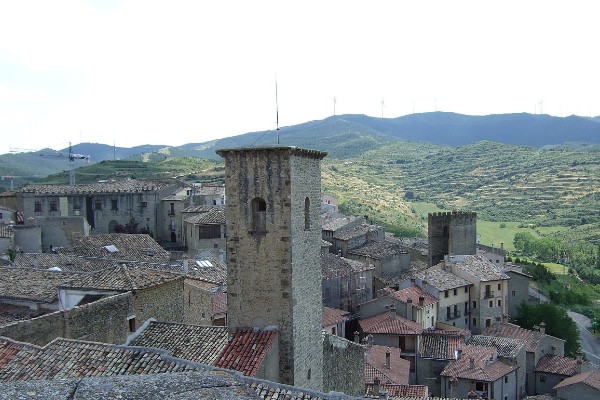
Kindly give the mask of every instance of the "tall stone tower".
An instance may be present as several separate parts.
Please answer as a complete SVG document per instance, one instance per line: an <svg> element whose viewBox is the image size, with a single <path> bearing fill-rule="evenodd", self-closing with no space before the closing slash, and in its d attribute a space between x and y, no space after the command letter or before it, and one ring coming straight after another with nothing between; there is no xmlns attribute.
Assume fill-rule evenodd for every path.
<svg viewBox="0 0 600 400"><path fill-rule="evenodd" d="M472 255L476 254L476 212L438 212L438 213L428 213L428 232L429 254L429 266L435 265L444 260L444 256L449 254L460 255Z"/></svg>
<svg viewBox="0 0 600 400"><path fill-rule="evenodd" d="M321 268L320 261L321 227L320 216L321 186L320 163L327 153L311 150L282 146L217 150L218 154L225 159L225 189L227 200L226 211L228 243L228 328L277 326L280 332L279 349L280 379L282 383L318 390L323 389L322 316Z"/></svg>

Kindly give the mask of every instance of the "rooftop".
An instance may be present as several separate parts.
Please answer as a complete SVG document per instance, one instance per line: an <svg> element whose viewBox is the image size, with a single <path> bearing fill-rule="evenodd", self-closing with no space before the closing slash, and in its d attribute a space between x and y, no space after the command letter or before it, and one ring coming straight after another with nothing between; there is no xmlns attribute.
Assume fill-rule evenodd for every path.
<svg viewBox="0 0 600 400"><path fill-rule="evenodd" d="M375 226L367 224L363 224L352 228L346 229L340 232L336 232L333 237L340 240L349 240L365 235L370 232L378 230L380 228Z"/></svg>
<svg viewBox="0 0 600 400"><path fill-rule="evenodd" d="M338 217L332 218L322 222L322 230L332 231L336 231L341 228L354 222L359 219L361 219L364 217L352 216L346 216L342 217Z"/></svg>
<svg viewBox="0 0 600 400"><path fill-rule="evenodd" d="M220 354L214 365L221 368L236 370L247 376L255 376L259 371L270 350L273 343L277 339L278 331L274 329L269 330L267 329L260 330L256 329L236 329L232 334L231 338Z"/></svg>
<svg viewBox="0 0 600 400"><path fill-rule="evenodd" d="M434 297L426 292L421 288L413 285L413 286L390 293L391 297L400 301L406 304L410 300L415 307L420 308L426 307L433 304L437 303L439 301ZM422 305L420 301L421 297L423 300Z"/></svg>
<svg viewBox="0 0 600 400"><path fill-rule="evenodd" d="M577 384L583 384L591 387L597 390L600 390L600 371L596 370L592 370L582 373L566 378L553 388L556 389Z"/></svg>
<svg viewBox="0 0 600 400"><path fill-rule="evenodd" d="M453 262L452 260L444 263L453 265L457 268L478 279L481 281L486 281L507 280L511 278L503 271L501 267L496 265L481 255L466 255L456 259L459 261Z"/></svg>
<svg viewBox="0 0 600 400"><path fill-rule="evenodd" d="M448 271L441 268L432 267L422 271L419 271L413 276L425 281L439 291L443 291L471 285L472 283Z"/></svg>
<svg viewBox="0 0 600 400"><path fill-rule="evenodd" d="M365 351L365 382L370 383L374 382L374 378L378 378L382 384L388 384L407 385L409 382L410 366L410 361L400 358L401 350L397 348L392 348L383 346L373 345ZM389 354L389 364L387 364L387 354Z"/></svg>
<svg viewBox="0 0 600 400"><path fill-rule="evenodd" d="M390 398L399 399L399 398L412 400L429 398L428 386L424 385L411 385L379 384L380 391L385 391ZM374 394L375 386L372 384L366 384L366 395L369 397L378 396L374 398L379 398L379 393Z"/></svg>
<svg viewBox="0 0 600 400"><path fill-rule="evenodd" d="M442 360L450 360L456 358L456 350L465 345L465 337L456 333L450 333L446 334L447 331L438 332L424 331L421 337L419 350L421 358L426 358Z"/></svg>
<svg viewBox="0 0 600 400"><path fill-rule="evenodd" d="M45 303L54 303L58 297L58 287L66 281L73 279L78 276L77 274L54 271L37 270L24 268L4 267L0 267L0 297L4 298Z"/></svg>
<svg viewBox="0 0 600 400"><path fill-rule="evenodd" d="M373 242L354 250L350 250L349 253L364 256L370 257L376 259L380 259L406 253L403 249L399 243L387 241L381 242Z"/></svg>
<svg viewBox="0 0 600 400"><path fill-rule="evenodd" d="M349 313L348 311L327 307L323 307L323 311L322 315L323 323L322 322L323 327L334 325L338 323L342 322L346 320Z"/></svg>
<svg viewBox="0 0 600 400"><path fill-rule="evenodd" d="M199 187L194 188L195 193L194 194L198 196L225 196L225 186L223 185L207 184L203 184Z"/></svg>
<svg viewBox="0 0 600 400"><path fill-rule="evenodd" d="M538 362L535 368L535 372L572 376L581 372L581 366L583 365L583 361L556 355L544 355Z"/></svg>
<svg viewBox="0 0 600 400"><path fill-rule="evenodd" d="M106 268L114 264L114 262L110 263L105 262L99 263L93 261L89 261L84 258L65 254L43 253L17 253L12 264L14 268L30 268L43 270L47 270L51 268L58 268L64 272L91 272Z"/></svg>
<svg viewBox="0 0 600 400"><path fill-rule="evenodd" d="M472 345L496 348L499 356L510 358L516 357L521 349L525 348L526 344L524 340L493 336L473 335L468 341L468 345Z"/></svg>
<svg viewBox="0 0 600 400"><path fill-rule="evenodd" d="M206 211L198 213L186 218L184 221L193 224L226 224L225 211L225 206L213 206Z"/></svg>
<svg viewBox="0 0 600 400"><path fill-rule="evenodd" d="M127 180L101 182L101 183L66 185L33 185L27 186L21 189L22 193L31 193L39 195L77 195L100 194L125 193L134 193L160 190L179 184L173 180L145 180L125 179Z"/></svg>
<svg viewBox="0 0 600 400"><path fill-rule="evenodd" d="M497 380L518 368L516 365L508 365L496 359L497 353L496 348L470 345L466 345L461 348L461 354L459 358L450 362L439 375L455 378L489 382L493 382Z"/></svg>
<svg viewBox="0 0 600 400"><path fill-rule="evenodd" d="M66 289L73 289L96 290L123 291L140 290L165 283L175 281L184 277L170 273L148 269L136 268L132 268L125 266L118 266L108 269L83 275L63 283L59 288Z"/></svg>
<svg viewBox="0 0 600 400"><path fill-rule="evenodd" d="M221 157L225 157L229 153L263 152L281 152L296 156L302 156L312 158L322 159L328 154L322 151L302 148L294 146L286 146L274 145L272 146L262 146L258 147L236 148L220 149L216 151Z"/></svg>
<svg viewBox="0 0 600 400"><path fill-rule="evenodd" d="M329 279L337 277L346 276L356 273L364 272L375 269L372 265L368 265L362 262L338 256L331 253L327 253L321 256L321 262L323 277L323 279Z"/></svg>
<svg viewBox="0 0 600 400"><path fill-rule="evenodd" d="M407 319L397 315L391 316L392 312L384 312L384 313L368 318L359 321L359 324L363 332L371 334L387 334L410 335L418 335L423 332L423 328L421 324Z"/></svg>
<svg viewBox="0 0 600 400"><path fill-rule="evenodd" d="M131 346L137 346L157 348L163 349L168 351L175 357L210 365L214 364L228 341L228 327L190 325L186 324L168 322L150 321L138 330L127 344Z"/></svg>
<svg viewBox="0 0 600 400"><path fill-rule="evenodd" d="M520 327L517 325L505 322L496 322L487 327L483 330L482 335L489 336L493 336L510 338L522 340L526 342L526 352L535 352L542 337L545 335L540 332L527 329Z"/></svg>

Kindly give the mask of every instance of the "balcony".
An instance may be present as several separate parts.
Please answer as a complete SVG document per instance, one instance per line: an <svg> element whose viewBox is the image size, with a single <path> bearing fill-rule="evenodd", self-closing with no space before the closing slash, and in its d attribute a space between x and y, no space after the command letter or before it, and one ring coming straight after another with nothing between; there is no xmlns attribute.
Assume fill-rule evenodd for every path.
<svg viewBox="0 0 600 400"><path fill-rule="evenodd" d="M494 291L485 291L484 294L484 298L486 299L490 298L494 298Z"/></svg>

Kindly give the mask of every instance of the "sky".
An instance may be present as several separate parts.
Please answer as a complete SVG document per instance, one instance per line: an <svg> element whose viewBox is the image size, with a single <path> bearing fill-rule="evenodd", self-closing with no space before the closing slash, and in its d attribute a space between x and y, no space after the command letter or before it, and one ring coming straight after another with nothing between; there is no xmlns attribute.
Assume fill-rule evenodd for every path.
<svg viewBox="0 0 600 400"><path fill-rule="evenodd" d="M183 145L251 132L273 130L282 127L342 114L363 114L375 117L394 118L413 113L443 111L474 115L527 112L563 116L600 116L600 72L598 7L594 0L420 1L341 0L267 1L39 0L0 0L0 152L65 148L70 143L91 142L127 147L146 144Z"/></svg>

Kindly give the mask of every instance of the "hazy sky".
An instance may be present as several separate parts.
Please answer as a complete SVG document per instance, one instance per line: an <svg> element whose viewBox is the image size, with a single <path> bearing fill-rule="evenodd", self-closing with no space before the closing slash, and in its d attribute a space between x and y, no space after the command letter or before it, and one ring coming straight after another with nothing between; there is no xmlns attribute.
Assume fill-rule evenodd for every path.
<svg viewBox="0 0 600 400"><path fill-rule="evenodd" d="M336 114L354 113L390 119L415 112L448 111L474 115L519 112L559 115L600 115L600 71L598 5L597 1L481 1L372 1L259 1L221 1L0 0L0 154L15 149L65 148L69 142L95 142L127 147L144 144L178 145L276 128L275 81L278 86L279 126L286 126L327 117Z"/></svg>

